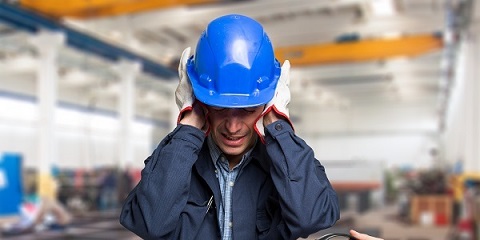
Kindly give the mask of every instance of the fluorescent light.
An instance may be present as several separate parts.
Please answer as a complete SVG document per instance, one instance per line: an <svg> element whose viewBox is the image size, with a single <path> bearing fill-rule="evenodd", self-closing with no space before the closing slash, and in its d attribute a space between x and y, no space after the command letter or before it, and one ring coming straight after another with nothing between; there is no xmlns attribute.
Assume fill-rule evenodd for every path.
<svg viewBox="0 0 480 240"><path fill-rule="evenodd" d="M390 16L395 14L395 10L394 5L392 0L371 0L371 4L372 10L374 15L379 16Z"/></svg>

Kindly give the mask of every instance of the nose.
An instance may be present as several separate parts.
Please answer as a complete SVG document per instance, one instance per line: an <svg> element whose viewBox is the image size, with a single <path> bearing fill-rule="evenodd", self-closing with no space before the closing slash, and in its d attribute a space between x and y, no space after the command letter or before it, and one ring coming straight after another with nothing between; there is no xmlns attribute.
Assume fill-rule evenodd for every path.
<svg viewBox="0 0 480 240"><path fill-rule="evenodd" d="M239 132L241 130L243 123L240 112L242 110L236 109L229 109L228 112L227 117L225 121L225 126L228 132L232 134Z"/></svg>

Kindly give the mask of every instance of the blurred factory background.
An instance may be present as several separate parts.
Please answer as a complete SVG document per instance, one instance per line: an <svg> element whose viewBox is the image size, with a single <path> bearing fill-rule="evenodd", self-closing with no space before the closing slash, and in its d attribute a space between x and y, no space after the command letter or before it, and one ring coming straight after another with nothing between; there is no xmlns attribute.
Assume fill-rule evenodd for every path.
<svg viewBox="0 0 480 240"><path fill-rule="evenodd" d="M232 13L245 14L260 21L272 40L278 60L291 60L291 116L297 133L308 142L321 162L339 195L342 209L341 220L329 232L341 232L354 228L387 239L480 239L480 70L480 4L474 0L230 0L174 0L166 1L144 0L2 0L0 4L0 221L4 230L10 230L30 211L24 200L34 185L39 185L37 191L49 191L44 185L53 179L58 182L57 200L73 218L68 232L43 226L21 234L4 234L4 239L139 239L118 225L118 211L125 193L139 180L143 163L166 133L174 128L178 111L174 101L174 92L177 82L177 66L182 50L189 46L194 49L199 36L209 21L221 15Z"/></svg>

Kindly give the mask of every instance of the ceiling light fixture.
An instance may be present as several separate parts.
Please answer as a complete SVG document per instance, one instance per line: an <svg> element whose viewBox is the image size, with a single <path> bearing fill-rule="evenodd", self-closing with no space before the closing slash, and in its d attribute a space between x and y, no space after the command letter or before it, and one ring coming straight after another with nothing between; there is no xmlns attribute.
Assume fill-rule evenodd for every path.
<svg viewBox="0 0 480 240"><path fill-rule="evenodd" d="M371 5L373 13L376 16L391 16L395 14L395 8L392 0L371 0Z"/></svg>

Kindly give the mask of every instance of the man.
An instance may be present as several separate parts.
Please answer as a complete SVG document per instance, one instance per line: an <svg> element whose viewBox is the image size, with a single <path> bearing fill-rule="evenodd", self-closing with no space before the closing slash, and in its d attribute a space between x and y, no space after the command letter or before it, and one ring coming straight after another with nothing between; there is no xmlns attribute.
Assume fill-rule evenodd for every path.
<svg viewBox="0 0 480 240"><path fill-rule="evenodd" d="M290 100L289 83L290 62L286 61L282 65L275 59L272 44L260 24L251 18L239 15L225 15L210 22L198 41L195 55L190 57L190 47L183 52L179 66L179 82L176 92L176 102L179 107L178 126L162 140L155 151L145 162L141 180L126 199L120 218L121 224L144 239L294 239L304 237L333 225L339 218L338 198L326 175L324 167L315 159L313 150L294 133L287 106Z"/></svg>

